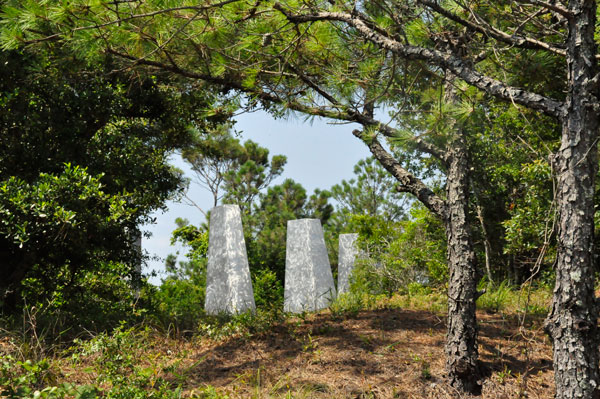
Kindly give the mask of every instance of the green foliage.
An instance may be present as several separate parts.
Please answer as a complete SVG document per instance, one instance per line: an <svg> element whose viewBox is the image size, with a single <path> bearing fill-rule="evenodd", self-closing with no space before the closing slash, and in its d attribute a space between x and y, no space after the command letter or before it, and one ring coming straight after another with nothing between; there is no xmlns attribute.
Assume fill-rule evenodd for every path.
<svg viewBox="0 0 600 399"><path fill-rule="evenodd" d="M337 202L334 222L343 226L349 222L348 218L353 214L363 214L371 216L378 216L391 221L400 221L405 215L405 194L400 193L393 189L397 182L374 158L370 157L358 162L354 167L354 173L356 177L348 181L344 180L339 184L334 185L329 191L332 199Z"/></svg>
<svg viewBox="0 0 600 399"><path fill-rule="evenodd" d="M186 255L187 260L177 263L174 255L167 258L166 266L167 276L161 283L156 293L156 297L160 321L165 327L172 328L179 332L194 332L204 315L204 309L206 278L206 270L208 246L208 231L204 231L192 225L185 219L176 219L178 228L172 232L171 244L178 242L190 248Z"/></svg>
<svg viewBox="0 0 600 399"><path fill-rule="evenodd" d="M124 240L129 239L122 226L133 218L133 209L126 207L123 195L110 195L104 192L99 177L90 176L85 169L66 165L63 173L57 176L42 173L35 183L29 184L13 176L0 184L0 234L4 239L4 250L15 254L10 264L4 266L4 271L23 274L18 286L19 298L13 298L37 309L41 319L68 329L67 321L78 320L80 328L108 328L120 319L133 317L131 310L134 299L131 285L125 279L132 281L135 277L132 265L119 262L123 255L104 247L100 240L105 236L117 236ZM5 302L3 308L9 311L15 303Z"/></svg>
<svg viewBox="0 0 600 399"><path fill-rule="evenodd" d="M375 217L353 215L352 220L353 227L359 234L358 246L368 255L358 261L351 280L351 288L354 293L367 292L373 294L379 294L384 293L389 295L400 290L405 290L413 284L422 285L434 285L444 283L447 277L447 269L445 257L446 242L443 228L440 221L423 208L416 205L411 211L411 219L394 223Z"/></svg>
<svg viewBox="0 0 600 399"><path fill-rule="evenodd" d="M283 282L277 278L277 276L274 271L266 269L257 270L252 273L252 285L254 293L255 304L260 309L270 309L275 310L283 307L284 292L283 287Z"/></svg>
<svg viewBox="0 0 600 399"><path fill-rule="evenodd" d="M196 284L200 285L204 284L208 249L208 231L201 229L189 224L189 220L177 218L176 221L178 228L172 232L171 245L179 243L191 249L186 253L187 261L182 261L177 265L175 262L168 259L166 265L170 278L179 279L189 279Z"/></svg>
<svg viewBox="0 0 600 399"><path fill-rule="evenodd" d="M269 150L247 139L242 145L239 140L233 137L228 125L223 125L214 130L210 130L202 134L197 134L192 145L186 147L182 153L183 158L190 164L195 176L195 181L212 193L214 206L222 199L227 203L237 203L243 211L251 212L251 207L258 194L282 173L286 160L285 156L277 155L269 159Z"/></svg>
<svg viewBox="0 0 600 399"><path fill-rule="evenodd" d="M477 303L477 307L484 310L494 313L504 310L507 304L507 301L511 293L512 288L507 280L501 282L498 286L493 287L489 287L483 295L478 298Z"/></svg>
<svg viewBox="0 0 600 399"><path fill-rule="evenodd" d="M156 294L156 300L158 304L158 314L161 324L170 329L172 326L177 332L186 333L193 332L197 329L198 324L204 315L205 284L199 284L195 281L190 279L174 279L166 278L161 284Z"/></svg>
<svg viewBox="0 0 600 399"><path fill-rule="evenodd" d="M101 176L90 176L85 169L66 164L62 173L56 176L42 172L32 185L14 176L2 182L0 188L0 234L13 245L28 252L43 251L43 239L60 242L64 241L66 237L78 235L76 230L85 231L92 225L100 232L110 229L112 222L131 218L132 211L125 208L126 197L115 195L108 195L102 191ZM84 240L78 237L73 242ZM65 202L66 197L71 202Z"/></svg>
<svg viewBox="0 0 600 399"><path fill-rule="evenodd" d="M374 304L375 298L373 295L353 292L347 292L341 294L330 304L329 309L334 318L355 318L360 311L372 308Z"/></svg>
<svg viewBox="0 0 600 399"><path fill-rule="evenodd" d="M552 287L538 284L525 284L520 287L513 285L508 280L504 280L500 284L490 285L481 282L479 289L485 289L484 293L477 301L477 307L492 313L506 313L517 314L522 318L531 316L535 318L541 318L547 316L552 298Z"/></svg>
<svg viewBox="0 0 600 399"><path fill-rule="evenodd" d="M92 399L99 396L99 390L95 387L91 385L84 385L76 386L68 383L56 384L54 380L58 372L55 370L50 370L51 366L50 362L46 357L38 362L32 362L31 360L19 361L9 355L4 356L0 356L0 396L12 399L62 399L66 398L87 399Z"/></svg>
<svg viewBox="0 0 600 399"><path fill-rule="evenodd" d="M206 385L208 386L203 387L199 390L197 394L199 399L229 399L229 396L225 394L221 393L218 392L216 388L210 385Z"/></svg>
<svg viewBox="0 0 600 399"><path fill-rule="evenodd" d="M107 73L115 68L109 59L92 67L73 60L67 61L59 46L42 55L17 51L0 53L0 60L5 66L0 73L0 101L4 111L0 117L0 215L0 272L4 277L0 283L0 300L3 313L13 313L26 301L30 304L68 302L78 297L85 272L100 270L131 282L140 279L136 269L142 260L131 239L138 225L151 220L149 215L180 190L182 179L168 164L169 152L189 141L186 126L192 121L199 126L209 124L195 109L209 100L199 92L182 94L158 84L156 77L134 77L121 72Z"/></svg>
<svg viewBox="0 0 600 399"><path fill-rule="evenodd" d="M490 245L490 264L495 281L510 279L515 284L520 284L531 275L531 266L535 264L545 243L545 253L539 265L543 274L550 272L556 249L553 233L553 187L548 155L559 148L560 125L546 117L502 104L491 104L474 113L472 124L478 126L470 142L472 162L476 166L472 172L472 179L475 195L473 199L485 223L487 238L480 229L475 229L476 243L486 239ZM483 264L483 254L480 259Z"/></svg>
<svg viewBox="0 0 600 399"><path fill-rule="evenodd" d="M30 360L24 361L18 361L12 356L2 356L0 364L0 387L4 387L0 394L15 397L26 397L32 394L32 387L37 387L42 386L51 381L52 375L49 371L50 365L48 359L43 359L37 363Z"/></svg>
<svg viewBox="0 0 600 399"><path fill-rule="evenodd" d="M71 361L74 367L80 366L93 369L95 376L95 382L89 385L57 384L60 371L56 369L56 364L48 358L35 362L28 360L20 361L9 355L0 357L0 394L10 398L36 399L40 398L57 399L68 398L89 399L98 397L130 399L148 397L149 391L152 390L152 397L168 399L181 397L181 389L176 385L165 380L158 371L162 371L162 366L158 369L148 368L141 362L148 342L150 331L118 327L112 334L102 333L87 341L75 339L71 351Z"/></svg>
<svg viewBox="0 0 600 399"><path fill-rule="evenodd" d="M249 337L253 335L265 332L274 327L274 325L283 321L285 316L281 307L273 307L265 309L259 309L255 312L246 312L235 315L225 315L207 316L203 318L198 328L198 334L212 339L222 339L237 336Z"/></svg>
<svg viewBox="0 0 600 399"><path fill-rule="evenodd" d="M509 213L511 217L505 223L507 245L505 247L505 252L510 254L538 252L545 242L549 242L554 218L552 203L552 182L550 166L544 161L537 160L530 164L522 165L520 176L521 180L518 189L513 197L513 201L509 206Z"/></svg>
<svg viewBox="0 0 600 399"><path fill-rule="evenodd" d="M80 271L70 277L68 270L60 270L66 281L59 281L54 289L49 294L44 289L44 279L31 277L24 280L22 285L24 301L23 312L26 316L25 334L32 334L47 343L65 341L83 331L109 331L122 323L137 324L156 311L154 288L144 281L137 285L137 289L132 289L131 280L123 278L129 268L128 265L107 262L100 263L96 269ZM15 315L10 323L16 327L21 319Z"/></svg>
<svg viewBox="0 0 600 399"><path fill-rule="evenodd" d="M100 334L88 341L75 341L75 347L72 356L72 362L76 365L80 363L87 363L87 359L93 359L93 366L96 372L96 385L108 388L99 390L99 396L118 399L128 399L147 398L151 389L153 397L168 399L181 398L181 386L175 382L166 381L160 372L166 366L154 365L148 367L141 361L144 356L144 352L151 333L150 329L128 329L121 327L114 330L112 334Z"/></svg>

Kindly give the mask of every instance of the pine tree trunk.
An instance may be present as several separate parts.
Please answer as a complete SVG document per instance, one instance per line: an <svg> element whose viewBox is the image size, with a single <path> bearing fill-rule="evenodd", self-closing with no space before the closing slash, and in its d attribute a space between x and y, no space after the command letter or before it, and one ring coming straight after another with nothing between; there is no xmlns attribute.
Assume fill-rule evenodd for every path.
<svg viewBox="0 0 600 399"><path fill-rule="evenodd" d="M553 342L553 354L557 399L600 398L598 362L598 348L599 342L597 320L598 314L594 291L593 239L594 227L594 184L597 167L598 112L593 109L597 102L597 84L590 84L597 71L594 36L596 9L596 2L588 0L571 0L568 7L573 16L569 21L569 35L567 45L567 57L569 89L563 123L561 147L555 157L555 166L557 178L559 222L556 279L551 312L546 322L546 328Z"/></svg>
<svg viewBox="0 0 600 399"><path fill-rule="evenodd" d="M455 148L450 151L448 159L447 192L447 216L445 221L448 247L447 254L449 271L448 302L448 321L446 345L446 365L449 383L459 391L477 394L481 392L477 345L476 303L477 295L476 287L477 283L476 260L468 225L468 163L464 143L458 138Z"/></svg>
<svg viewBox="0 0 600 399"><path fill-rule="evenodd" d="M374 156L400 183L402 191L413 193L421 202L444 222L446 227L448 252L448 264L450 275L448 293L448 324L446 346L447 359L446 364L449 383L460 392L479 394L481 390L477 345L477 332L475 308L477 275L476 270L476 260L468 224L468 201L469 197L468 162L466 145L460 136L454 142L454 148L450 149L444 163L448 164L447 181L447 201L443 200L407 171L394 159L374 137L365 138L360 130L354 130L353 134L365 142Z"/></svg>

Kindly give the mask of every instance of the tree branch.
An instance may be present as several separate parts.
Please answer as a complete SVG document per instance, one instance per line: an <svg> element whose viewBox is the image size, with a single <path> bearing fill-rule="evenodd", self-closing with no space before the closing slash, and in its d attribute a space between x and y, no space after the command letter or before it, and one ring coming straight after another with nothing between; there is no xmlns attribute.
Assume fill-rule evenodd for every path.
<svg viewBox="0 0 600 399"><path fill-rule="evenodd" d="M366 144L373 155L381 164L384 168L396 178L400 184L398 190L402 192L411 193L430 210L444 222L447 217L447 206L445 201L438 196L419 179L401 166L384 148L375 137L369 137L363 132L359 130L354 130L353 135L360 139Z"/></svg>
<svg viewBox="0 0 600 399"><path fill-rule="evenodd" d="M356 110L346 109L341 105L330 95L319 88L318 93L338 107L338 110L334 110L305 105L295 101L290 101L264 91L247 87L232 79L222 78L182 69L173 62L169 64L134 57L128 54L121 53L109 48L108 52L112 54L131 61L137 64L151 66L189 78L204 81L222 86L270 103L282 105L288 109L309 115L349 122L355 122L365 127L372 127L385 136L391 138L396 138L400 135L398 130ZM409 139L416 145L417 149L434 157L445 163L447 158L443 151L419 137ZM315 89L316 85L314 82L305 82Z"/></svg>
<svg viewBox="0 0 600 399"><path fill-rule="evenodd" d="M559 14L568 19L572 19L573 15L569 10L556 4L552 4L545 1L537 0L517 0L517 2L539 6L555 12Z"/></svg>
<svg viewBox="0 0 600 399"><path fill-rule="evenodd" d="M69 32L72 33L79 31L87 30L98 29L125 22L137 19L146 18L177 11L189 10L201 12L214 8L219 8L232 3L237 2L241 0L225 0L221 2L204 6L195 5L186 6L182 6L162 9L146 13L138 14L132 14L126 17L120 18L103 23L77 27L70 30ZM50 41L59 39L65 34L62 32L35 39L22 41L25 44L33 44L46 41ZM35 31L30 29L31 32L40 33Z"/></svg>
<svg viewBox="0 0 600 399"><path fill-rule="evenodd" d="M314 14L293 15L284 10L280 4L276 3L273 7L283 13L290 22L299 23L318 21L335 21L342 22L354 28L366 39L380 47L389 50L402 57L411 60L421 60L450 71L469 84L497 98L523 105L551 116L562 118L564 111L563 103L547 97L518 88L509 86L502 82L491 78L477 71L464 60L450 53L444 52L438 50L403 44L370 27L368 23L353 15L339 12L321 12Z"/></svg>
<svg viewBox="0 0 600 399"><path fill-rule="evenodd" d="M476 31L493 38L501 42L509 44L516 47L530 49L540 49L549 51L562 56L566 55L565 50L545 42L521 35L512 35L493 27L482 18L471 11L477 22L471 22L447 10L435 2L428 0L419 0L420 3L449 19L472 30Z"/></svg>

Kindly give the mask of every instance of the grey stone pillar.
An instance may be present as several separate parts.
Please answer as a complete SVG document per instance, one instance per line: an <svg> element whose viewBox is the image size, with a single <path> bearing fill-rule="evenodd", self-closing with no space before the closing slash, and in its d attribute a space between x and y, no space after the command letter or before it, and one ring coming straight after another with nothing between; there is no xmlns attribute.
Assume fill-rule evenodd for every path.
<svg viewBox="0 0 600 399"><path fill-rule="evenodd" d="M335 297L336 293L320 220L315 219L288 220L287 233L286 264L284 298L284 311L298 313L305 311L312 311L326 308Z"/></svg>
<svg viewBox="0 0 600 399"><path fill-rule="evenodd" d="M339 237L338 270L338 294L349 291L349 279L353 270L358 251L356 245L356 241L358 237L358 234L340 234Z"/></svg>
<svg viewBox="0 0 600 399"><path fill-rule="evenodd" d="M143 251L142 248L142 231L137 227L132 228L127 230L129 240L133 250L136 252L137 259L134 265L134 269L130 280L129 277L123 279L128 282L135 291L136 298L139 294L140 288L141 288L142 276Z"/></svg>
<svg viewBox="0 0 600 399"><path fill-rule="evenodd" d="M143 257L142 248L142 232L138 229L136 229L132 231L133 246L137 253L139 257L139 259L136 265L135 271L137 272L139 278L141 277L142 269L142 255Z"/></svg>
<svg viewBox="0 0 600 399"><path fill-rule="evenodd" d="M208 314L217 314L222 313L235 314L250 310L255 311L255 305L247 255L243 232L240 209L237 205L222 205L212 209L210 217L209 234L209 242L207 272L205 309Z"/></svg>

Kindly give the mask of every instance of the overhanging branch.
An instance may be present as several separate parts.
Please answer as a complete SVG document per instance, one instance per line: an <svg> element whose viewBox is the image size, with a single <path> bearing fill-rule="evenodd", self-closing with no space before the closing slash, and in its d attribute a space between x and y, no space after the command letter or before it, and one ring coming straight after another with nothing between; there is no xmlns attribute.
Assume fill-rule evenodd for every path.
<svg viewBox="0 0 600 399"><path fill-rule="evenodd" d="M401 166L397 160L386 151L376 138L365 135L365 133L359 130L354 130L353 135L362 140L368 147L370 151L383 167L399 181L398 191L411 193L430 210L444 222L447 217L447 206L445 201L437 195L419 179Z"/></svg>
<svg viewBox="0 0 600 399"><path fill-rule="evenodd" d="M180 67L171 59L171 64L164 63L135 57L108 48L109 53L133 62L134 64L150 66L163 70L175 73L181 76L214 84L246 94L262 101L281 105L291 110L308 115L317 116L347 122L355 122L365 127L372 127L385 136L391 138L397 138L400 132L396 129L356 110L345 108L329 95L320 89L320 94L331 100L338 109L327 109L323 107L309 106L295 101L291 101L270 93L265 92L259 89L246 87L236 80L219 77L187 70ZM446 163L446 156L440 149L418 137L410 139L419 150ZM316 84L311 82L311 87Z"/></svg>
<svg viewBox="0 0 600 399"><path fill-rule="evenodd" d="M553 4L545 1L537 0L516 0L521 3L534 5L543 7L550 11L556 12L557 13L568 19L572 18L573 14L567 9L563 7L558 4Z"/></svg>
<svg viewBox="0 0 600 399"><path fill-rule="evenodd" d="M558 55L565 56L566 54L565 50L551 44L532 38L522 35L515 34L511 35L492 26L483 19L475 14L476 22L472 22L457 15L446 9L436 2L428 0L419 0L420 3L443 16L474 31L479 32L496 40L520 48L546 50Z"/></svg>
<svg viewBox="0 0 600 399"><path fill-rule="evenodd" d="M277 2L273 7L283 13L290 22L297 23L320 21L333 21L342 22L354 28L363 37L381 48L391 51L401 57L412 60L420 60L439 67L449 70L462 80L494 97L507 101L513 102L544 113L548 115L561 118L564 112L563 103L547 97L518 88L507 85L499 80L493 79L479 72L473 68L464 60L451 53L417 46L407 45L397 41L381 32L370 27L371 24L354 15L340 12L320 12L313 14L292 15Z"/></svg>
<svg viewBox="0 0 600 399"><path fill-rule="evenodd" d="M195 11L199 12L222 7L231 3L239 2L241 0L225 0L217 3L205 5L190 5L175 7L161 9L151 12L136 14L131 14L127 16L102 23L98 23L74 28L67 33L71 34L79 31L92 30L96 30L110 26L138 19L151 18L158 15L170 13L178 11ZM46 41L51 41L59 39L66 34L61 32L35 39L22 41L25 44L33 44ZM30 31L38 34L42 33L30 29Z"/></svg>

